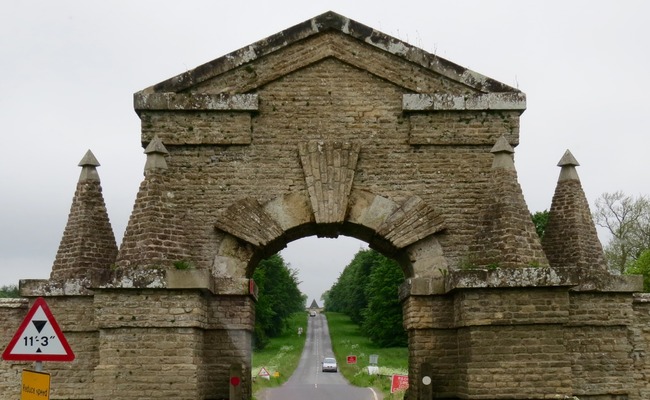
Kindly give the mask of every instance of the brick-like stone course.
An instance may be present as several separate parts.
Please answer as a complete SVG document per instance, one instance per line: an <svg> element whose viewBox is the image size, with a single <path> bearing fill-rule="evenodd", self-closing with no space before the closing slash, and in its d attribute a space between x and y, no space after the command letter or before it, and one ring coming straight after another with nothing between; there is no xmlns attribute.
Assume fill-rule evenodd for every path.
<svg viewBox="0 0 650 400"><path fill-rule="evenodd" d="M29 303L27 299L0 299L0 332L0 346L4 352L6 346L16 333L17 330L28 311ZM2 367L0 370L0 399L13 399L20 398L21 378L21 374L23 369L30 367L34 363L7 361L0 361Z"/></svg>
<svg viewBox="0 0 650 400"><path fill-rule="evenodd" d="M82 274L100 280L107 275L109 266L114 262L118 250L103 198L101 185L94 165L84 165L73 199L66 227L52 267L51 278L61 280L79 278ZM95 163L94 156L90 153Z"/></svg>
<svg viewBox="0 0 650 400"><path fill-rule="evenodd" d="M571 383L571 364L565 349L561 327L553 326L535 325L534 329L526 325L498 327L481 326L462 329L459 335L459 339L462 357L466 362L460 392L464 391L474 399L508 398L544 398L547 394L570 395L572 390Z"/></svg>
<svg viewBox="0 0 650 400"><path fill-rule="evenodd" d="M531 288L493 291L495 290L476 290L460 292L454 299L455 315L455 326L461 326L532 324L566 323L569 315L569 299L566 290L554 290Z"/></svg>

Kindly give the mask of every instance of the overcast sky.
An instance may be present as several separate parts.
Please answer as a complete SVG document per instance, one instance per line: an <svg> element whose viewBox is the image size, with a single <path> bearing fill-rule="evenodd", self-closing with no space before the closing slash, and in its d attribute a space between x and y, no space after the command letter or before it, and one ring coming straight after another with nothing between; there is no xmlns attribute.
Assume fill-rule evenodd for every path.
<svg viewBox="0 0 650 400"><path fill-rule="evenodd" d="M593 210L595 200L601 193L621 190L631 195L650 194L648 143L650 108L650 1L429 1L205 1L125 0L121 1L5 0L0 15L0 128L2 152L0 163L0 285L17 283L19 279L48 278L65 225L80 170L77 164L90 148L101 164L98 170L112 226L120 244L142 178L145 159L140 143L139 120L131 105L133 93L330 10L345 16L526 92L528 110L522 115L520 143L515 156L520 183L531 212L549 209L559 171L556 164L568 148L582 165L577 170ZM354 240L305 239L291 243L282 256L300 272L301 288L311 299L319 299L363 244Z"/></svg>

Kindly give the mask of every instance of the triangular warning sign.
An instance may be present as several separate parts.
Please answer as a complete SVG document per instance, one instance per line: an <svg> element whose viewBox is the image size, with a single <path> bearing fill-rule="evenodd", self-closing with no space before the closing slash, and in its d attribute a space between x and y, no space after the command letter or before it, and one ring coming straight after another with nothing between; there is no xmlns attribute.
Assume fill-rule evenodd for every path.
<svg viewBox="0 0 650 400"><path fill-rule="evenodd" d="M75 358L74 354L52 314L44 299L40 296L36 300L2 355L3 360L24 361L71 361Z"/></svg>

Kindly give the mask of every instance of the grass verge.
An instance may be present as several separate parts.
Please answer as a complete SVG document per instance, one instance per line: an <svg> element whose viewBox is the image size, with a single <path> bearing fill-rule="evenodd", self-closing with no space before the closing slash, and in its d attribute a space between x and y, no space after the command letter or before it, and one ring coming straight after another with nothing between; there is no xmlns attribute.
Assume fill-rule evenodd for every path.
<svg viewBox="0 0 650 400"><path fill-rule="evenodd" d="M289 326L285 333L279 337L271 339L268 345L262 350L253 352L252 358L253 394L265 388L280 386L292 375L298 364L304 347L307 328L307 322L308 314L304 312L297 312L288 321ZM265 379L258 376L261 368L265 368L270 374L270 379ZM299 327L302 327L303 333L300 337L297 333Z"/></svg>
<svg viewBox="0 0 650 400"><path fill-rule="evenodd" d="M404 347L394 348L380 348L376 346L367 338L361 335L359 327L343 314L328 312L327 317L332 346L339 366L339 370L351 384L361 387L372 387L382 391L385 399L403 399L404 392L390 393L391 385L391 378L393 374L408 375L408 348ZM379 375L371 375L367 373L371 354L378 356ZM357 364L347 364L347 359L349 355L357 356Z"/></svg>

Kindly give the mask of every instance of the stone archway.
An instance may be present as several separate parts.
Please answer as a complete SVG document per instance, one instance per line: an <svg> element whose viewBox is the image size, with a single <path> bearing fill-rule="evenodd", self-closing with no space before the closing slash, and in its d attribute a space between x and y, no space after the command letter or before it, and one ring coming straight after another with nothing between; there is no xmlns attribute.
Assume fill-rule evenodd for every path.
<svg viewBox="0 0 650 400"><path fill-rule="evenodd" d="M373 248L397 260L402 266L405 277L429 277L434 270L447 269L440 245L431 236L445 229L442 218L416 197L411 198L401 205L389 199L364 191L355 191L340 198L330 197L334 202L350 198L350 207L342 214L344 219L330 223L316 222L315 214L311 210L307 193L293 193L274 199L263 205L253 200L247 199L240 201L228 208L216 223L217 227L225 233L214 261L213 273L215 277L233 277L246 278L252 275L252 268L261 258L276 253L291 241L308 236L330 237L349 236L365 241ZM431 268L431 257L438 256L436 269ZM427 267L421 260L425 253L427 259ZM412 221L419 221L419 228L413 226ZM421 251L422 247L429 249L426 253ZM417 246L423 240L427 245Z"/></svg>
<svg viewBox="0 0 650 400"><path fill-rule="evenodd" d="M255 267L260 260L279 251L292 241L308 236L330 237L349 236L366 241L369 245L400 263L408 286L415 281L429 283L435 281L440 287L447 268L447 263L435 235L444 230L444 219L417 197L409 198L402 204L363 190L347 192L338 190L328 192L321 187L313 190L287 194L262 204L252 199L244 199L228 207L220 216L215 225L223 233L212 273L217 282L240 282L231 286L236 294L253 274ZM349 151L358 152L358 147L345 144L319 142L311 146L316 152L311 155L312 166L328 166L331 159L347 159L354 163L356 157L350 157ZM309 170L322 179L313 179L327 186L337 188L353 186L335 183L320 170L336 177L347 176L329 164L329 168ZM409 336L409 347L416 346L421 335L412 329ZM244 371L250 371L250 356L242 361ZM249 302L244 306L252 309L240 313L252 312L253 304ZM405 318L405 326L413 328L412 324ZM314 209L322 211L320 217ZM343 171L347 166L338 165ZM309 146L301 146L302 152Z"/></svg>
<svg viewBox="0 0 650 400"><path fill-rule="evenodd" d="M141 120L141 139L147 158L144 177L118 254L103 200L95 157L85 156L68 222L49 280L21 282L21 294L28 298L46 296L78 357L72 366L54 366L59 398L128 399L137 398L215 399L229 397L231 370L246 374L254 316L249 278L258 260L279 251L287 242L309 235L332 237L344 234L360 239L401 264L407 279L401 290L410 355L408 399L537 399L576 395L583 399L644 399L649 392L644 377L650 368L644 358L650 335L643 329L649 302L633 293L641 289L641 279L609 275L572 155L563 157L544 244L536 234L518 181L512 153L519 142L519 120L526 107L525 93L337 14L329 12L134 94L134 106ZM250 398L249 378L235 395ZM14 366L3 366L2 374L15 380ZM17 319L14 311L3 312L8 321ZM15 398L11 392L2 391L0 398Z"/></svg>

